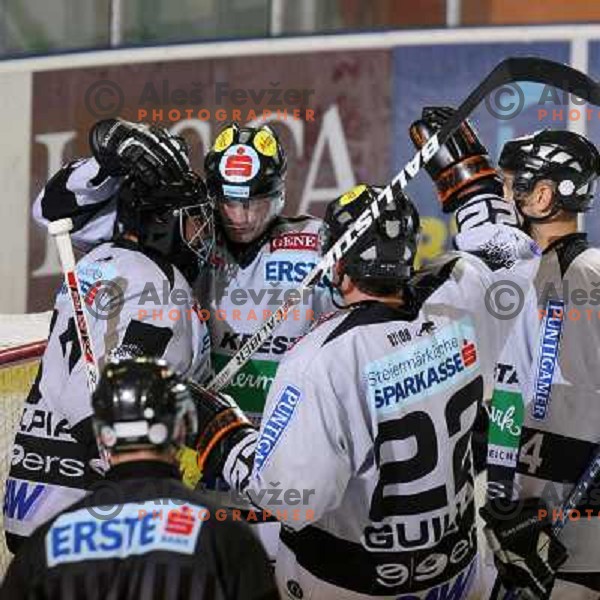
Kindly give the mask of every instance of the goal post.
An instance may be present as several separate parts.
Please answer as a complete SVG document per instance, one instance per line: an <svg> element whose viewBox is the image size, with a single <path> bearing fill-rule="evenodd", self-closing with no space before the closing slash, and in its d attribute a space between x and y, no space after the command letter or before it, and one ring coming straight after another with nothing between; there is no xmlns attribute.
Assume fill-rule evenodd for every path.
<svg viewBox="0 0 600 600"><path fill-rule="evenodd" d="M37 373L42 355L45 350L49 327L51 312L41 313L10 315L0 314L0 485L0 498L4 507L4 497L5 485L11 463L11 450L15 434L22 412L24 402ZM0 516L0 578L2 578L12 557L5 544L3 520Z"/></svg>

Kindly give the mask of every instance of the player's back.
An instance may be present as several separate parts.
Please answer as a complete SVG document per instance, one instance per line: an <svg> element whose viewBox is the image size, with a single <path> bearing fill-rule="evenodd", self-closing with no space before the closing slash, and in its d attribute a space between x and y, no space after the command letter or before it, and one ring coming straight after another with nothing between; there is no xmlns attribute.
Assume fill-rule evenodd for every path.
<svg viewBox="0 0 600 600"><path fill-rule="evenodd" d="M63 283L57 294L47 346L35 381L28 395L13 447L14 456L6 485L4 520L8 543L11 551L40 524L83 496L85 489L99 477L96 444L91 425L91 402L69 292ZM186 375L200 377L208 367L208 336L205 325L193 310L191 291L180 272L166 261L143 254L134 243L124 241L101 244L83 257L76 265L95 357L101 367L109 356L115 358L145 355L163 357L175 368ZM143 301L146 289L146 298L164 298L164 288L170 291L185 289L185 303ZM171 311L177 312L178 318L169 318Z"/></svg>
<svg viewBox="0 0 600 600"><path fill-rule="evenodd" d="M474 490L470 453L470 436L478 404L483 398L484 380L491 376L490 363L477 324L479 317L468 310L458 279L450 275L453 265L449 263L447 273L428 289L426 302L395 308L377 301L365 301L333 316L300 341L286 361L282 380L298 384L298 407L284 434L286 443L277 445L278 464L286 464L306 492L309 480L303 477L306 453L315 458L313 482L317 500L314 521L298 531L282 530L282 541L301 566L328 584L369 595L444 593L463 599L476 578L476 541L473 494ZM273 449L259 442L256 459L264 481L279 481L279 474L268 456ZM266 441L286 411L281 399L264 427L260 441ZM295 431L301 431L312 449L294 447ZM319 420L324 420L326 444L319 446ZM326 495L324 480L333 481L338 490ZM328 453L334 452L339 462L334 472ZM285 578L286 558L278 566L279 576ZM289 460L281 460L285 448L290 448ZM311 379L311 384L304 388L303 378Z"/></svg>
<svg viewBox="0 0 600 600"><path fill-rule="evenodd" d="M214 508L205 504L201 496L185 487L179 480L176 467L161 462L143 461L126 463L112 468L104 482L90 496L70 507L49 523L40 528L21 550L11 566L0 594L2 598L72 599L167 600L201 598L220 600L277 598L267 559L259 543L243 524L216 517Z"/></svg>
<svg viewBox="0 0 600 600"><path fill-rule="evenodd" d="M600 331L599 292L596 288L600 279L600 249L589 247L583 233L564 237L544 252L535 283L541 315L539 340L534 349L536 359L531 406L525 410L516 481L520 497L543 496L551 510L558 510L588 465L600 442ZM586 578L592 579L596 591L599 585L600 521L597 517L600 486L596 484L579 507L581 518L568 523L560 538L569 550L569 558L561 568L561 578L573 577L574 581L587 585Z"/></svg>

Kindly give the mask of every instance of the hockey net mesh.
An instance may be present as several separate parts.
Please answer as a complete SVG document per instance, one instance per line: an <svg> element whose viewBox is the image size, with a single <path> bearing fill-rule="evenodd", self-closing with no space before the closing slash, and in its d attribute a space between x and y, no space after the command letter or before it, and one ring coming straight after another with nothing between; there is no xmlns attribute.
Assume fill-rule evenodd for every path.
<svg viewBox="0 0 600 600"><path fill-rule="evenodd" d="M41 313L10 315L0 314L0 466L1 477L0 496L4 507L4 496L5 484L11 461L11 449L16 429L22 412L23 404L36 375L47 338L51 313ZM0 579L4 574L12 557L6 546L3 523L0 516Z"/></svg>

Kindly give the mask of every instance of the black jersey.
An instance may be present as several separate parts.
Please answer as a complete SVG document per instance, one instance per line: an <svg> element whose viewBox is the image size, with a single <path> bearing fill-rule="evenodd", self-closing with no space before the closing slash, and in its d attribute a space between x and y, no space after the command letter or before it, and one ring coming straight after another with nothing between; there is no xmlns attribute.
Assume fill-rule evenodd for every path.
<svg viewBox="0 0 600 600"><path fill-rule="evenodd" d="M176 468L163 462L146 461L124 463L113 468L90 495L73 505L37 530L21 548L11 564L0 591L1 599L113 599L174 600L195 599L268 600L278 598L266 555L260 543L243 523L235 522L221 509L219 514L204 502L201 495L186 488L178 479Z"/></svg>

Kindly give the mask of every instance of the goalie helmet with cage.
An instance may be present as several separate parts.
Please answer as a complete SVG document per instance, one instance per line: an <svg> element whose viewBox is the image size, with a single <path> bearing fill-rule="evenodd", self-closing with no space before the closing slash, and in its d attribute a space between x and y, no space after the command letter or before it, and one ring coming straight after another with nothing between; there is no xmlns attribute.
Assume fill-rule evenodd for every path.
<svg viewBox="0 0 600 600"><path fill-rule="evenodd" d="M560 210L577 213L589 210L592 205L596 189L597 179L600 172L600 156L594 144L581 135L570 131L542 130L530 135L514 139L505 143L499 159L499 166L513 175L513 190L518 204L519 197L531 192L538 181L549 180L556 184L553 210L544 219L554 215Z"/></svg>
<svg viewBox="0 0 600 600"><path fill-rule="evenodd" d="M93 418L95 431L100 447L110 453L147 449L164 450L171 446L192 445L195 441L198 427L196 409L187 384L167 364L165 360L141 357L132 359L109 362L103 372L98 385L92 396Z"/></svg>
<svg viewBox="0 0 600 600"><path fill-rule="evenodd" d="M342 273L347 275L358 284L383 293L394 292L402 288L413 274L420 222L416 208L408 196L401 191L395 191L393 197L393 201L380 205L381 215L378 219L359 227L358 231L364 231L340 261ZM384 188L362 184L355 187L328 205L324 219L323 236L323 251L327 252L337 241L341 239L349 228L376 199Z"/></svg>
<svg viewBox="0 0 600 600"><path fill-rule="evenodd" d="M213 207L207 195L205 185L201 178L190 171L177 181L153 187L148 187L134 177L126 178L119 192L117 215L117 229L119 234L130 233L135 235L141 248L156 252L170 259L174 264L185 263L186 252L193 252L203 265L207 262L214 244L214 226Z"/></svg>

